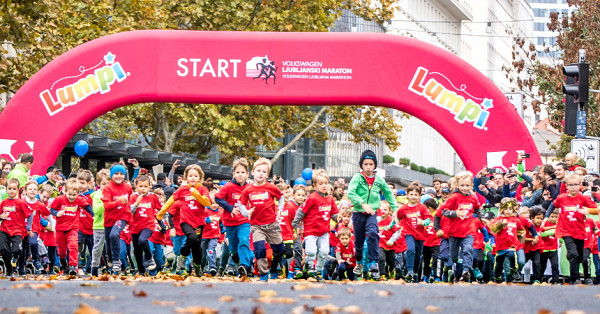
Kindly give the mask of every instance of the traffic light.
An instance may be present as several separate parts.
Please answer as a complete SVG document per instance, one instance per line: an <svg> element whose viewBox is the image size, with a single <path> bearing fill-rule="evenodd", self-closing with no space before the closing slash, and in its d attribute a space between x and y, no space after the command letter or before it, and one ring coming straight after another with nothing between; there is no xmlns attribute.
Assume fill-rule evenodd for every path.
<svg viewBox="0 0 600 314"><path fill-rule="evenodd" d="M587 104L589 97L589 64L583 63L573 64L567 66L563 66L563 73L567 79L567 84L563 85L562 90L564 94L573 96L576 102L580 104L580 109L585 109L584 104ZM569 80L570 77L573 80Z"/></svg>
<svg viewBox="0 0 600 314"><path fill-rule="evenodd" d="M564 94L565 104L565 134L574 135L578 138L586 138L587 122L587 105L589 98L589 64L585 63L585 51L582 56L580 50L580 63L563 66L563 73L565 76L565 83L561 89Z"/></svg>

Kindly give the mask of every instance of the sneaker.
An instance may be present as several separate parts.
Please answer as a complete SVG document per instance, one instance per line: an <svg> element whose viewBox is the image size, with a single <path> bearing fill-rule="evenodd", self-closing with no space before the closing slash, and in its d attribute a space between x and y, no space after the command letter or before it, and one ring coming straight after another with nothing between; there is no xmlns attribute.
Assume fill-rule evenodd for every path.
<svg viewBox="0 0 600 314"><path fill-rule="evenodd" d="M573 285L578 285L582 284L582 281L579 279L578 279L571 284Z"/></svg>
<svg viewBox="0 0 600 314"><path fill-rule="evenodd" d="M294 279L302 279L304 275L304 273L299 269L295 269L294 274Z"/></svg>
<svg viewBox="0 0 600 314"><path fill-rule="evenodd" d="M117 273L121 271L121 262L119 261L113 261L113 264L111 269L113 273Z"/></svg>
<svg viewBox="0 0 600 314"><path fill-rule="evenodd" d="M269 274L263 274L265 275L260 275L259 281L262 282L268 282L269 278Z"/></svg>
<svg viewBox="0 0 600 314"><path fill-rule="evenodd" d="M369 264L369 271L372 279L376 281L378 281L381 279L378 265L376 262L372 262L370 263Z"/></svg>
<svg viewBox="0 0 600 314"><path fill-rule="evenodd" d="M434 283L440 283L443 281L439 278L435 278L434 281Z"/></svg>
<svg viewBox="0 0 600 314"><path fill-rule="evenodd" d="M590 278L586 278L588 279L584 279L586 280L584 281L586 285L594 285L594 283L592 279Z"/></svg>
<svg viewBox="0 0 600 314"><path fill-rule="evenodd" d="M436 278L432 277L429 278L429 283L434 283Z"/></svg>
<svg viewBox="0 0 600 314"><path fill-rule="evenodd" d="M68 270L68 274L71 276L76 276L77 274L77 270L74 266L70 266Z"/></svg>
<svg viewBox="0 0 600 314"><path fill-rule="evenodd" d="M215 277L217 274L217 270L215 268L211 268L209 271L210 276Z"/></svg>
<svg viewBox="0 0 600 314"><path fill-rule="evenodd" d="M514 282L519 282L523 280L523 277L520 271L518 270L514 270L513 272L513 276Z"/></svg>
<svg viewBox="0 0 600 314"><path fill-rule="evenodd" d="M26 274L26 272L24 268L18 268L18 275L21 276L25 276Z"/></svg>
<svg viewBox="0 0 600 314"><path fill-rule="evenodd" d="M100 276L99 275L98 271L98 267L92 267L91 274L91 276L96 277Z"/></svg>
<svg viewBox="0 0 600 314"><path fill-rule="evenodd" d="M413 271L409 271L405 277L405 282L408 283L412 283L414 278L414 273Z"/></svg>
<svg viewBox="0 0 600 314"><path fill-rule="evenodd" d="M402 277L403 272L402 274L402 269L396 268L395 271L394 279L397 280L401 279L403 276Z"/></svg>
<svg viewBox="0 0 600 314"><path fill-rule="evenodd" d="M279 279L279 274L277 273L270 273L270 279Z"/></svg>
<svg viewBox="0 0 600 314"><path fill-rule="evenodd" d="M34 261L33 263L35 271L36 275L37 274L41 273L44 269L44 268L40 262L38 261Z"/></svg>
<svg viewBox="0 0 600 314"><path fill-rule="evenodd" d="M194 273L196 277L202 277L203 275L202 269L201 265L194 264Z"/></svg>
<svg viewBox="0 0 600 314"><path fill-rule="evenodd" d="M460 281L468 283L472 282L471 281L471 276L469 271L464 271L466 272L463 272L462 276L460 280Z"/></svg>
<svg viewBox="0 0 600 314"><path fill-rule="evenodd" d="M220 268L217 273L218 278L219 277L222 277L224 274L224 269Z"/></svg>
<svg viewBox="0 0 600 314"><path fill-rule="evenodd" d="M226 274L229 276L235 276L235 270L234 266L230 265L228 265L226 270Z"/></svg>
<svg viewBox="0 0 600 314"><path fill-rule="evenodd" d="M475 268L474 270L473 268L473 273L475 277L478 280L482 280L483 278L483 274L478 270L480 269Z"/></svg>
<svg viewBox="0 0 600 314"><path fill-rule="evenodd" d="M151 258L146 261L146 270L150 271L155 270L157 266L155 260L152 258Z"/></svg>
<svg viewBox="0 0 600 314"><path fill-rule="evenodd" d="M177 261L176 263L177 271L180 272L184 271L186 267L185 265L186 263L186 257L181 255L177 256Z"/></svg>
<svg viewBox="0 0 600 314"><path fill-rule="evenodd" d="M539 280L535 280L532 285L541 285L541 282Z"/></svg>
<svg viewBox="0 0 600 314"><path fill-rule="evenodd" d="M422 278L422 282L427 283L429 283L429 278L427 276L423 276Z"/></svg>
<svg viewBox="0 0 600 314"><path fill-rule="evenodd" d="M246 267L244 265L240 265L238 268L238 277L247 277L248 275L248 273Z"/></svg>
<svg viewBox="0 0 600 314"><path fill-rule="evenodd" d="M310 277L315 277L315 272L314 270L310 270L307 272L307 276Z"/></svg>
<svg viewBox="0 0 600 314"><path fill-rule="evenodd" d="M238 263L240 262L239 256L240 255L236 252L232 254L231 257L232 261L237 264Z"/></svg>
<svg viewBox="0 0 600 314"><path fill-rule="evenodd" d="M287 279L294 279L294 277L295 273L290 271L289 270L287 277Z"/></svg>
<svg viewBox="0 0 600 314"><path fill-rule="evenodd" d="M324 280L322 275L319 273L318 272L315 276L315 278L318 282L322 282Z"/></svg>
<svg viewBox="0 0 600 314"><path fill-rule="evenodd" d="M356 277L359 278L363 276L363 265L361 263L357 263L353 271Z"/></svg>

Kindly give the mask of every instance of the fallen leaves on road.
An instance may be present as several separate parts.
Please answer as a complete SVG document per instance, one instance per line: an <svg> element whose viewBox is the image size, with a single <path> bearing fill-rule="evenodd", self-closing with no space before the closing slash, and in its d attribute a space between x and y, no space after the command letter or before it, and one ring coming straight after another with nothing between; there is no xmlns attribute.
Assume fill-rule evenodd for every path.
<svg viewBox="0 0 600 314"><path fill-rule="evenodd" d="M429 305L427 306L426 306L425 310L429 312L438 312L442 309L440 307L432 306L433 305Z"/></svg>
<svg viewBox="0 0 600 314"><path fill-rule="evenodd" d="M412 311L409 309L402 309L401 314L412 314Z"/></svg>
<svg viewBox="0 0 600 314"><path fill-rule="evenodd" d="M346 291L348 294L354 294L355 292L355 290L351 288L347 288Z"/></svg>
<svg viewBox="0 0 600 314"><path fill-rule="evenodd" d="M546 309L539 309L537 313L538 314L552 314L554 313L550 310Z"/></svg>
<svg viewBox="0 0 600 314"><path fill-rule="evenodd" d="M202 306L189 306L185 308L175 308L174 312L176 313L197 314L217 314L218 312L217 310L210 308Z"/></svg>
<svg viewBox="0 0 600 314"><path fill-rule="evenodd" d="M133 296L136 297L146 297L147 295L147 293L143 290L138 291L134 289L132 292L133 292Z"/></svg>
<svg viewBox="0 0 600 314"><path fill-rule="evenodd" d="M587 313L581 310L567 310L567 311L560 313L563 314L585 314Z"/></svg>
<svg viewBox="0 0 600 314"><path fill-rule="evenodd" d="M81 283L80 286L85 287L99 287L99 285L94 283L88 282L84 283Z"/></svg>
<svg viewBox="0 0 600 314"><path fill-rule="evenodd" d="M259 297L265 297L265 298L269 297L273 297L277 296L277 292L273 290L260 290L259 293Z"/></svg>
<svg viewBox="0 0 600 314"><path fill-rule="evenodd" d="M154 300L153 299L152 304L160 306L173 306L177 303L174 301L166 301Z"/></svg>
<svg viewBox="0 0 600 314"><path fill-rule="evenodd" d="M101 314L101 312L97 309L93 307L92 307L85 303L81 303L79 306L79 308L75 309L73 313L76 314Z"/></svg>
<svg viewBox="0 0 600 314"><path fill-rule="evenodd" d="M375 292L378 296L383 297L387 297L392 295L392 292L391 291L383 290L375 290Z"/></svg>
<svg viewBox="0 0 600 314"><path fill-rule="evenodd" d="M34 290L51 289L55 286L49 283L38 284L28 283L18 283L20 284L16 284L11 287L13 289L19 289L28 287Z"/></svg>
<svg viewBox="0 0 600 314"><path fill-rule="evenodd" d="M293 298L283 297L275 298L277 297L260 297L257 299L252 300L252 301L260 303L271 304L277 303L286 304L292 304L297 302L297 300Z"/></svg>
<svg viewBox="0 0 600 314"><path fill-rule="evenodd" d="M326 314L338 312L340 311L340 307L336 306L332 304L328 304L324 305L316 306L313 311L314 314Z"/></svg>
<svg viewBox="0 0 600 314"><path fill-rule="evenodd" d="M291 287L292 290L301 291L308 289L319 289L324 287L324 285L322 284L309 283L311 282L307 283L303 283L297 284Z"/></svg>
<svg viewBox="0 0 600 314"><path fill-rule="evenodd" d="M108 281L110 280L110 276L108 275L100 275L97 279L97 280L102 281Z"/></svg>
<svg viewBox="0 0 600 314"><path fill-rule="evenodd" d="M343 308L342 307L342 312L351 313L355 314L362 313L362 311L359 306L353 305L349 305L351 306L347 306Z"/></svg>
<svg viewBox="0 0 600 314"><path fill-rule="evenodd" d="M300 297L301 298L309 300L320 300L329 299L333 296L329 295L311 295L301 294Z"/></svg>
<svg viewBox="0 0 600 314"><path fill-rule="evenodd" d="M19 314L36 314L41 313L39 307L20 307L16 309L16 313Z"/></svg>
<svg viewBox="0 0 600 314"><path fill-rule="evenodd" d="M111 300L115 299L115 296L95 296L91 294L81 292L83 293L76 293L71 296L84 298L86 299L99 300Z"/></svg>
<svg viewBox="0 0 600 314"><path fill-rule="evenodd" d="M220 302L230 302L234 301L234 298L231 296L222 296L217 300Z"/></svg>

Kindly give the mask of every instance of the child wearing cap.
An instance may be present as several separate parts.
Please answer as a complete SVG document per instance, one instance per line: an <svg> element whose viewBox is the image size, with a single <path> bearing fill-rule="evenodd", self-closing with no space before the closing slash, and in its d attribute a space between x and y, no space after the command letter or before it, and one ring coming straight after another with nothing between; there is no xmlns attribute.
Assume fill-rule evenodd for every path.
<svg viewBox="0 0 600 314"><path fill-rule="evenodd" d="M519 244L520 240L525 234L525 229L521 223L520 219L516 217L519 205L514 198L502 198L500 206L499 216L490 223L490 228L495 237L496 251L496 255L494 271L494 280L499 283L503 281L503 270L506 277L506 282L512 282L514 273L518 271L516 261L516 250ZM504 259L509 258L508 269L504 269L505 266Z"/></svg>
<svg viewBox="0 0 600 314"><path fill-rule="evenodd" d="M359 161L359 165L362 171L354 175L348 186L348 197L352 203L354 213L352 217L355 235L355 245L357 264L353 272L358 276L362 276L364 265L362 260L365 237L367 237L368 259L368 267L373 279L378 280L380 278L378 265L379 255L379 238L376 211L380 205L380 191L384 194L386 201L387 199L393 211L397 211L397 203L392 191L382 177L376 174L377 160L375 153L371 150L367 150L362 153Z"/></svg>
<svg viewBox="0 0 600 314"><path fill-rule="evenodd" d="M131 221L132 214L127 204L132 192L132 188L130 184L125 181L126 170L124 166L116 163L110 170L110 175L111 181L106 185L102 191L102 200L104 207L104 218L105 238L106 246L109 257L113 261L112 271L117 273L121 271L120 250L120 235L127 223Z"/></svg>

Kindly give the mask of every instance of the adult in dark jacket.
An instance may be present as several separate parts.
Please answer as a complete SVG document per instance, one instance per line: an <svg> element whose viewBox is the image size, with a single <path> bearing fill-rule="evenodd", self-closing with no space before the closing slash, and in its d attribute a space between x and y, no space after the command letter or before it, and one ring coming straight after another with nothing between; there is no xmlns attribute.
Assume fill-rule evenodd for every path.
<svg viewBox="0 0 600 314"><path fill-rule="evenodd" d="M166 199L168 200L172 195L175 191L175 188L166 184L165 179L166 181L166 174L164 173L159 173L157 176L157 183L151 188L156 189L158 188L163 189Z"/></svg>

